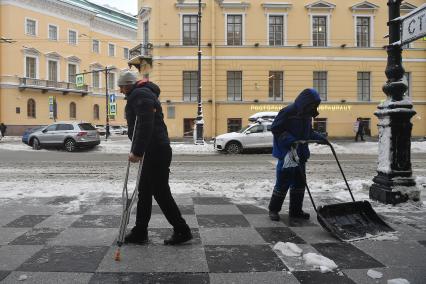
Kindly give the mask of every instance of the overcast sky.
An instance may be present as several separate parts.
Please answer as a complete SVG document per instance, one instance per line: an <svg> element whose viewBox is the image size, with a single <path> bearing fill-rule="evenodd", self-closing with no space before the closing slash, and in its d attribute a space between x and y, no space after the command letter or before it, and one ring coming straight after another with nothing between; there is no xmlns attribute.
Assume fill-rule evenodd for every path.
<svg viewBox="0 0 426 284"><path fill-rule="evenodd" d="M97 4L104 5L106 4L129 13L133 15L136 15L138 11L137 10L137 0L88 0L90 1Z"/></svg>

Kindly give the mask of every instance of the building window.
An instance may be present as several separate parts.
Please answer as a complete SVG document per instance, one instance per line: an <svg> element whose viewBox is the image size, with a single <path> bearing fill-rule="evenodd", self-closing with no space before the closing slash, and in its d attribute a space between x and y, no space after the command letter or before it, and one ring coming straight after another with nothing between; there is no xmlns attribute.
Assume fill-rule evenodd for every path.
<svg viewBox="0 0 426 284"><path fill-rule="evenodd" d="M99 72L94 71L93 73L92 71L92 87L95 88L100 88L100 79Z"/></svg>
<svg viewBox="0 0 426 284"><path fill-rule="evenodd" d="M282 100L283 98L283 72L279 71L270 71L269 74L269 98L273 100Z"/></svg>
<svg viewBox="0 0 426 284"><path fill-rule="evenodd" d="M327 17L325 16L313 16L312 19L312 29L313 35L312 33L313 42L313 46L317 46L322 47L327 46Z"/></svg>
<svg viewBox="0 0 426 284"><path fill-rule="evenodd" d="M36 67L36 58L32 57L26 57L26 70L25 77L29 78L33 78L34 80L37 76Z"/></svg>
<svg viewBox="0 0 426 284"><path fill-rule="evenodd" d="M313 125L313 129L317 132L321 134L323 134L327 135L327 118L314 118Z"/></svg>
<svg viewBox="0 0 426 284"><path fill-rule="evenodd" d="M99 40L94 40L96 39L92 40L92 51L95 53L99 53L100 51L100 44Z"/></svg>
<svg viewBox="0 0 426 284"><path fill-rule="evenodd" d="M314 71L313 74L313 86L318 92L320 96L321 100L326 101L327 99L327 72L325 71Z"/></svg>
<svg viewBox="0 0 426 284"><path fill-rule="evenodd" d="M123 48L123 55L124 59L130 59L129 56L129 48Z"/></svg>
<svg viewBox="0 0 426 284"><path fill-rule="evenodd" d="M77 111L75 102L71 102L69 107L70 119L76 119L77 115L76 117L76 113Z"/></svg>
<svg viewBox="0 0 426 284"><path fill-rule="evenodd" d="M183 128L184 126L184 131L183 136L186 137L191 137L193 136L193 132L195 121L195 119L193 118L184 118L183 124L184 122Z"/></svg>
<svg viewBox="0 0 426 284"><path fill-rule="evenodd" d="M77 32L72 30L69 30L68 34L68 38L69 44L73 45L77 45Z"/></svg>
<svg viewBox="0 0 426 284"><path fill-rule="evenodd" d="M28 118L36 118L36 103L34 99L29 99L27 102L27 114Z"/></svg>
<svg viewBox="0 0 426 284"><path fill-rule="evenodd" d="M110 90L114 90L115 88L115 73L108 73L108 87Z"/></svg>
<svg viewBox="0 0 426 284"><path fill-rule="evenodd" d="M58 27L54 25L49 25L48 28L48 32L49 40L52 40L57 41L58 39Z"/></svg>
<svg viewBox="0 0 426 284"><path fill-rule="evenodd" d="M227 74L227 95L228 101L241 101L242 99L242 71L228 71Z"/></svg>
<svg viewBox="0 0 426 284"><path fill-rule="evenodd" d="M197 45L198 43L198 16L196 15L183 15L182 23L182 27L183 35L182 34L183 41L183 45L192 46Z"/></svg>
<svg viewBox="0 0 426 284"><path fill-rule="evenodd" d="M110 43L109 45L108 43L108 55L112 57L115 56L115 45Z"/></svg>
<svg viewBox="0 0 426 284"><path fill-rule="evenodd" d="M242 15L228 15L227 18L227 45L233 46L237 46L242 45L242 36L243 30Z"/></svg>
<svg viewBox="0 0 426 284"><path fill-rule="evenodd" d="M284 16L269 16L269 45L272 46L279 46L284 45Z"/></svg>
<svg viewBox="0 0 426 284"><path fill-rule="evenodd" d="M411 96L411 72L405 72L405 76L407 83L407 89L405 93L406 96Z"/></svg>
<svg viewBox="0 0 426 284"><path fill-rule="evenodd" d="M95 104L93 108L93 119L95 120L99 120L99 105L97 104Z"/></svg>
<svg viewBox="0 0 426 284"><path fill-rule="evenodd" d="M35 20L27 19L26 20L26 33L27 35L36 36L37 28L37 24Z"/></svg>
<svg viewBox="0 0 426 284"><path fill-rule="evenodd" d="M357 77L358 101L370 101L370 72L358 72Z"/></svg>
<svg viewBox="0 0 426 284"><path fill-rule="evenodd" d="M357 46L358 47L370 47L370 17L357 17L356 20Z"/></svg>
<svg viewBox="0 0 426 284"><path fill-rule="evenodd" d="M58 81L58 62L53 60L49 60L48 63L48 80L51 81Z"/></svg>
<svg viewBox="0 0 426 284"><path fill-rule="evenodd" d="M76 83L74 82L76 82L77 66L78 65L74 64L69 63L68 66L68 82Z"/></svg>
<svg viewBox="0 0 426 284"><path fill-rule="evenodd" d="M227 121L228 133L231 132L236 132L242 129L242 119L240 118L228 118Z"/></svg>
<svg viewBox="0 0 426 284"><path fill-rule="evenodd" d="M167 106L167 118L170 119L175 119L175 106Z"/></svg>
<svg viewBox="0 0 426 284"><path fill-rule="evenodd" d="M197 101L198 91L198 72L196 71L183 71L183 100L186 101Z"/></svg>

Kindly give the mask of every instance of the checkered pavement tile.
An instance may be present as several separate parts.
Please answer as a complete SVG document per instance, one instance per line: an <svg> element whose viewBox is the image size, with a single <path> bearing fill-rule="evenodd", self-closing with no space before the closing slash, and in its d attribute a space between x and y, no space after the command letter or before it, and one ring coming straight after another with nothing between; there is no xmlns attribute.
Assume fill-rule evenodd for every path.
<svg viewBox="0 0 426 284"><path fill-rule="evenodd" d="M280 222L273 222L268 218L267 209L250 204L235 204L228 198L213 196L178 196L176 201L193 234L194 240L179 246L164 246L163 240L172 234L173 230L154 200L149 230L149 243L145 245L124 245L121 250L121 262L114 261L115 245L121 217L121 198L114 196L100 196L81 202L75 196L62 196L36 200L35 206L30 199L11 214L11 209L17 206L13 201L0 208L0 260L0 282L5 283L16 283L22 274L28 275L27 283L115 283L119 282L140 283L331 283L366 283L366 271L371 268L382 271L390 277L395 275L390 271L398 271L413 283L420 283L426 269L426 239L422 230L406 224L391 224L400 231L400 242L376 242L369 240L349 244L340 242L324 230L315 220L294 220L283 214ZM305 265L302 257L287 257L272 248L277 241L296 243L305 253L314 252L330 258L339 265L337 272L322 274L316 268ZM134 225L136 215L132 214L128 230Z"/></svg>

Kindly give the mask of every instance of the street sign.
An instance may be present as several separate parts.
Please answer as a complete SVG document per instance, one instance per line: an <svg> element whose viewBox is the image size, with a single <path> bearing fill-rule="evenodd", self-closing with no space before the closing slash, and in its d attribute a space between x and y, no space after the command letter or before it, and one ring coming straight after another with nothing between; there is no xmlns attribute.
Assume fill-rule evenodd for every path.
<svg viewBox="0 0 426 284"><path fill-rule="evenodd" d="M108 114L112 116L115 116L117 112L117 108L116 103L110 103L109 106L109 112Z"/></svg>
<svg viewBox="0 0 426 284"><path fill-rule="evenodd" d="M422 5L408 14L402 17L395 19L401 21L401 45L409 43L418 39L426 36L426 4Z"/></svg>
<svg viewBox="0 0 426 284"><path fill-rule="evenodd" d="M54 98L53 96L49 96L48 98L49 108L49 118L52 119L54 118Z"/></svg>
<svg viewBox="0 0 426 284"><path fill-rule="evenodd" d="M110 103L115 103L116 101L116 95L114 94L110 94L109 97L110 101L109 99Z"/></svg>
<svg viewBox="0 0 426 284"><path fill-rule="evenodd" d="M76 86L79 87L83 87L84 83L84 75L82 74L78 75L76 75Z"/></svg>

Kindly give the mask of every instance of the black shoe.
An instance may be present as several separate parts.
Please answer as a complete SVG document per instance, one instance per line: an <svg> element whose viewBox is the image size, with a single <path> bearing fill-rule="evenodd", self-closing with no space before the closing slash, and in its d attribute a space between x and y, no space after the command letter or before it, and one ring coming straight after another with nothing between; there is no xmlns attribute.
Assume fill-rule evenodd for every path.
<svg viewBox="0 0 426 284"><path fill-rule="evenodd" d="M269 216L270 220L275 221L279 221L280 219L279 213L277 212L269 211Z"/></svg>
<svg viewBox="0 0 426 284"><path fill-rule="evenodd" d="M289 215L290 218L294 218L303 219L307 220L310 219L310 214L303 211L298 211L300 212L290 212Z"/></svg>
<svg viewBox="0 0 426 284"><path fill-rule="evenodd" d="M174 231L173 235L168 239L164 240L164 244L167 245L176 245L181 244L185 242L190 241L193 237L191 232L189 228L187 230L183 231Z"/></svg>
<svg viewBox="0 0 426 284"><path fill-rule="evenodd" d="M140 244L144 244L148 243L148 234L147 230L140 230L135 227L134 227L129 234L126 235L125 238L124 242L127 243Z"/></svg>

